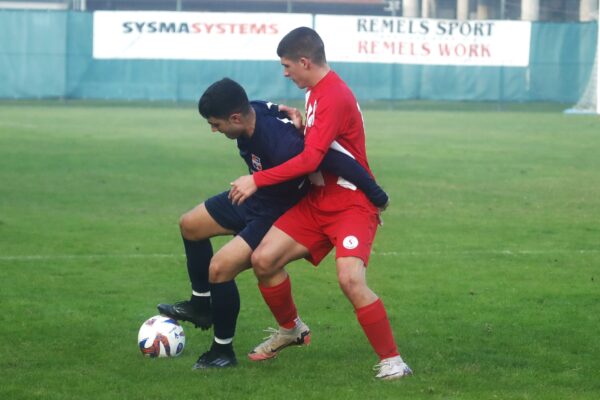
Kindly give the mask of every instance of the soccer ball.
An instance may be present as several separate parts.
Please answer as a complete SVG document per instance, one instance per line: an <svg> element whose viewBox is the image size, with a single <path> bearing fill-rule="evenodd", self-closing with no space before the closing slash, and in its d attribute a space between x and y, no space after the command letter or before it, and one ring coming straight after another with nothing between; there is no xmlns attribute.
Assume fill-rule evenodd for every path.
<svg viewBox="0 0 600 400"><path fill-rule="evenodd" d="M178 356L183 350L185 346L185 335L182 327L176 320L160 315L156 315L145 321L140 328L138 335L138 345L143 355L154 358L159 357L167 357Z"/></svg>

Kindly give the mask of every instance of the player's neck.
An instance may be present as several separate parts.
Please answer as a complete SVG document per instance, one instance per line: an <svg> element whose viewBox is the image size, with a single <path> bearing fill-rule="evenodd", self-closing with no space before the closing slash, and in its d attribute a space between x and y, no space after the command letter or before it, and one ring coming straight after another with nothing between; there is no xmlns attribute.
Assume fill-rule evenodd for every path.
<svg viewBox="0 0 600 400"><path fill-rule="evenodd" d="M244 116L244 126L245 132L244 137L245 135L248 139L252 137L254 133L256 124L256 113L253 107L250 107L250 111L247 116Z"/></svg>
<svg viewBox="0 0 600 400"><path fill-rule="evenodd" d="M330 71L331 69L328 64L326 64L322 66L317 66L314 70L312 78L310 81L310 83L309 87L313 87L317 85Z"/></svg>

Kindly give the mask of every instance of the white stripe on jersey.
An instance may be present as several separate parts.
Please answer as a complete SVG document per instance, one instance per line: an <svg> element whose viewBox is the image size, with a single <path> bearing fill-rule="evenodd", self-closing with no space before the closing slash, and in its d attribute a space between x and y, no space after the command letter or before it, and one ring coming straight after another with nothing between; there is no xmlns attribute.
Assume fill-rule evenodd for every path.
<svg viewBox="0 0 600 400"><path fill-rule="evenodd" d="M340 152L344 154L345 154L353 159L355 159L355 157L346 149L335 140L331 143L330 148L332 149ZM338 177L337 184L343 187L354 191L358 189L355 185L341 177Z"/></svg>
<svg viewBox="0 0 600 400"><path fill-rule="evenodd" d="M330 148L338 151L347 155L353 159L355 159L355 157L346 149L335 140L331 143Z"/></svg>
<svg viewBox="0 0 600 400"><path fill-rule="evenodd" d="M309 89L305 94L305 103L306 117L305 136L306 134L306 130L313 125L317 106L316 100L314 106L308 104L311 92ZM314 184L318 186L324 186L324 180L320 171L317 171L309 175L309 180ZM353 159L356 159L350 152L334 140L330 146L330 148L347 155ZM345 188L355 191L357 188L355 185L341 177L338 177L337 184Z"/></svg>

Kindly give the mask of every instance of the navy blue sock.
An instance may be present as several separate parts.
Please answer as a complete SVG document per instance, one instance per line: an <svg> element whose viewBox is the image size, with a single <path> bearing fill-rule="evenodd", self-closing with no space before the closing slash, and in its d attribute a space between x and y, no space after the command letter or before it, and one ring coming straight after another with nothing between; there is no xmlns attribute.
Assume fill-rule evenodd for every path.
<svg viewBox="0 0 600 400"><path fill-rule="evenodd" d="M232 343L222 344L216 343L218 342L213 341L210 351L215 352L222 354L224 353L227 354L234 354L233 345Z"/></svg>
<svg viewBox="0 0 600 400"><path fill-rule="evenodd" d="M211 243L209 239L198 241L193 241L183 238L184 245L187 261L187 269L193 292L204 293L210 291L210 285L208 281L208 274L210 262L213 255L213 251ZM210 306L210 297L192 296L191 301L195 307L204 309Z"/></svg>
<svg viewBox="0 0 600 400"><path fill-rule="evenodd" d="M209 296L198 296L192 295L190 299L190 302L193 308L198 311L203 312L210 312L211 308L211 297Z"/></svg>
<svg viewBox="0 0 600 400"><path fill-rule="evenodd" d="M223 339L234 338L237 320L240 309L240 297L235 280L226 282L213 284L210 285L213 320L214 334L216 338Z"/></svg>

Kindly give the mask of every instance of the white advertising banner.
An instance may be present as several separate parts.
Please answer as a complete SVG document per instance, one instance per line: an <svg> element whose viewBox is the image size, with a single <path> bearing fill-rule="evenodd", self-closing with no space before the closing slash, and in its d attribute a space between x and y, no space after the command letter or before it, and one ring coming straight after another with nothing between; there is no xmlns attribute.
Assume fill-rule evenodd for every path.
<svg viewBox="0 0 600 400"><path fill-rule="evenodd" d="M399 18L394 17L316 15L315 28L325 42L327 61L437 65L505 66L528 67L531 32L531 23L524 21L467 21Z"/></svg>
<svg viewBox="0 0 600 400"><path fill-rule="evenodd" d="M224 13L162 12L132 12L96 11L93 17L93 57L99 59L157 59L204 60L278 60L276 49L281 38L289 31L299 26L312 26L312 16L308 14Z"/></svg>

